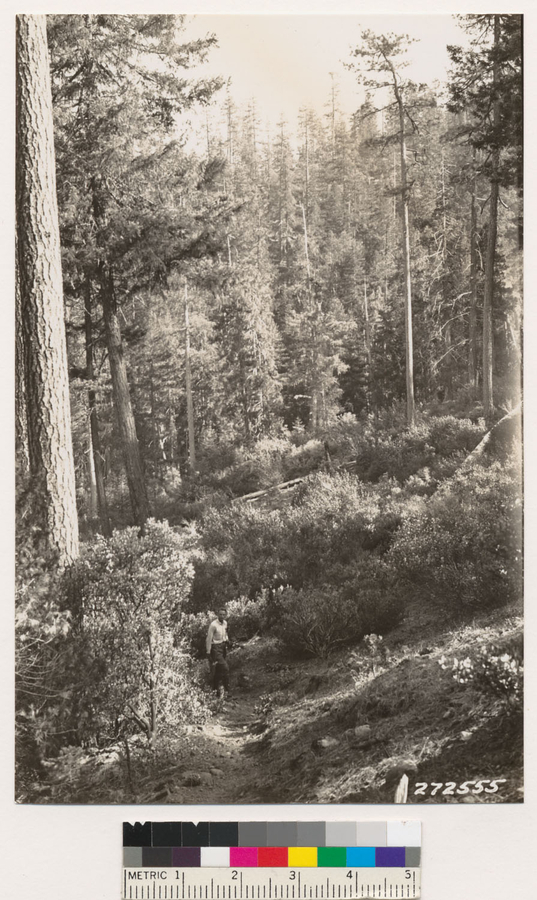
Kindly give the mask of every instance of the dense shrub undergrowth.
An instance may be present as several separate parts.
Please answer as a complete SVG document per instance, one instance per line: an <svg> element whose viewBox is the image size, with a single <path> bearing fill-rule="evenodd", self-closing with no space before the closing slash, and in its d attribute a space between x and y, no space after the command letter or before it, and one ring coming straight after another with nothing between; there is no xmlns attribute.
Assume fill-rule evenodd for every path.
<svg viewBox="0 0 537 900"><path fill-rule="evenodd" d="M190 589L193 570L182 536L175 533L167 524L148 521L143 537L135 527L114 533L110 540L97 540L71 568L66 585L66 601L71 611L73 636L77 642L84 670L92 676L77 699L83 710L77 717L90 718L89 725L92 734L98 729L108 735L120 726L127 729L142 730L150 740L163 728L174 728L182 722L190 721L202 713L202 704L192 682L188 650L181 634L181 617ZM91 709L98 710L98 721L88 715Z"/></svg>
<svg viewBox="0 0 537 900"><path fill-rule="evenodd" d="M383 478L395 479L402 485L415 475L426 470L426 476L422 484L423 491L431 493L441 481L453 473L463 457L475 447L485 432L484 422L453 416L432 416L422 413L417 427L410 432L404 425L404 416L397 406L374 417L357 420L353 414L342 415L325 434L311 437L303 428L283 429L248 446L237 446L229 441L210 442L199 448L200 462L195 478L186 477L180 486L155 499L159 515L173 523L185 515L189 518L197 518L214 506L223 506L232 499L284 482L354 461L354 472L362 481L376 483Z"/></svg>
<svg viewBox="0 0 537 900"><path fill-rule="evenodd" d="M152 744L158 733L204 717L205 709L202 692L196 686L189 649L180 623L194 572L182 538L165 523L148 522L143 537L137 528L129 528L85 546L79 560L51 583L50 578L20 584L17 615L18 667L17 690L19 733L26 751L19 756L22 769L37 768L41 758L55 755L64 745L101 744L141 731Z"/></svg>
<svg viewBox="0 0 537 900"><path fill-rule="evenodd" d="M273 510L241 503L209 511L200 524L202 554L197 564L191 608L195 612L241 595L252 600L265 590L270 624L285 643L298 651L323 655L342 643L357 641L367 632L384 633L398 622L409 604L415 600L437 607L444 617L511 604L522 597L522 514L520 472L516 458L492 461L484 455L470 467L462 467L430 495L427 469L413 476L401 487L398 481L384 477L377 484L363 483L354 474L316 474L301 485L292 505ZM441 423L434 435L452 434L451 423Z"/></svg>
<svg viewBox="0 0 537 900"><path fill-rule="evenodd" d="M328 446L301 433L267 439L251 449L228 455L226 468L218 470L216 448L211 466L190 484L190 502L199 517L195 526L180 534L164 522L150 521L143 537L134 527L115 532L109 541L99 538L84 546L80 559L65 573L56 572L53 560L40 557L36 540L19 541L17 608L17 697L18 773L21 780L38 773L42 759L58 754L63 747L102 743L142 731L151 742L157 734L203 718L207 711L194 672L192 656L202 654L211 613L226 601L232 639L243 642L258 634L275 634L292 652L324 657L343 645L357 643L367 634L383 635L400 622L412 603L432 604L441 617L458 616L513 603L522 595L522 513L519 457L495 446L468 465L460 465L482 436L482 425L452 417L428 418L411 433L343 417L331 432ZM470 667L473 679L500 693L507 682L520 680L517 660L500 652L493 660L474 660L453 674L463 677ZM229 496L299 475L308 475L289 500L277 508L231 500ZM335 462L350 457L358 459L352 472L336 471Z"/></svg>
<svg viewBox="0 0 537 900"><path fill-rule="evenodd" d="M354 578L348 580L341 586L326 584L320 587L311 587L297 591L289 587L279 590L276 603L276 616L273 629L282 642L292 651L323 658L340 647L357 643L367 634L373 631L386 632L398 625L404 610L390 582L390 574L381 560L375 558L363 562Z"/></svg>
<svg viewBox="0 0 537 900"><path fill-rule="evenodd" d="M458 473L418 511L410 507L387 555L387 562L398 573L408 592L420 592L427 601L445 604L446 609L464 610L483 609L509 604L522 597L522 508L519 466L497 461L487 465L477 464L469 470Z"/></svg>
<svg viewBox="0 0 537 900"><path fill-rule="evenodd" d="M341 567L355 567L361 555L373 552L380 555L387 549L400 522L401 502L389 489L376 490L373 486L362 484L355 476L344 474L316 474L304 485L291 506L269 511L261 506L241 504L209 510L202 520L200 530L205 559L197 565L193 600L194 610L212 607L239 594L253 597L263 588L274 588L284 584L300 589L311 583L329 583L333 576L341 582Z"/></svg>

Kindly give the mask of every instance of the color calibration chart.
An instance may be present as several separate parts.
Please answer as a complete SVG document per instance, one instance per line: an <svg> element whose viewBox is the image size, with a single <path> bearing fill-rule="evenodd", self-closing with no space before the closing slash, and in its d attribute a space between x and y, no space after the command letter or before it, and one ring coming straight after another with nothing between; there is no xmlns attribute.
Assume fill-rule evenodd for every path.
<svg viewBox="0 0 537 900"><path fill-rule="evenodd" d="M123 824L123 900L276 900L368 898L397 900L420 898L421 823L414 821L362 822L351 821L307 822L152 822Z"/></svg>

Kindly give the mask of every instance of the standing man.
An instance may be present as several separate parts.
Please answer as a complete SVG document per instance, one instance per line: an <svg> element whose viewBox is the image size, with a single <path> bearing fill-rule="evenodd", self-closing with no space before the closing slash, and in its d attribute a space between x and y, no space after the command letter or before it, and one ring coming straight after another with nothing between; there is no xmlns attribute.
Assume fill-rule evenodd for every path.
<svg viewBox="0 0 537 900"><path fill-rule="evenodd" d="M206 646L207 656L209 661L214 689L217 691L219 697L223 697L225 693L229 697L229 670L226 658L229 641L227 629L227 622L225 618L226 612L226 608L222 607L218 611L217 618L210 624L207 635Z"/></svg>

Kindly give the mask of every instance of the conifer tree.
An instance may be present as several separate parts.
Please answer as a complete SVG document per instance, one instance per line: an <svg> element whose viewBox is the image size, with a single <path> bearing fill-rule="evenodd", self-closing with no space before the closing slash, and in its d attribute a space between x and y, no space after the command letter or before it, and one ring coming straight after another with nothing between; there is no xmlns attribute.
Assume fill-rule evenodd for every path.
<svg viewBox="0 0 537 900"><path fill-rule="evenodd" d="M390 105L396 109L398 124L397 136L399 145L400 167L401 215L404 270L404 294L406 379L407 425L413 427L415 419L412 305L409 205L411 187L408 177L407 152L407 135L414 127L407 100L409 85L401 77L401 69L404 65L399 58L406 52L409 42L408 38L391 34L383 35L376 35L370 31L364 31L361 43L353 52L354 57L362 59L370 71L377 73L377 77L366 74L362 71L360 78L368 88L388 89L394 99Z"/></svg>
<svg viewBox="0 0 537 900"><path fill-rule="evenodd" d="M45 19L41 16L23 16L17 18L17 231L19 319L17 326L23 349L23 359L18 360L24 371L24 401L29 467L33 483L32 493L34 530L44 538L45 549L53 550L61 564L72 561L78 555L78 533L63 306L63 295L56 184L51 90Z"/></svg>
<svg viewBox="0 0 537 900"><path fill-rule="evenodd" d="M121 323L121 306L133 293L166 281L167 273L184 258L209 251L214 242L214 218L207 206L212 204L217 216L224 214L222 204L208 200L203 185L213 175L208 165L201 173L192 166L170 135L179 112L194 103L207 101L220 84L218 80L192 82L183 77L184 69L203 58L214 42L213 38L186 44L177 42L183 19L171 16L72 16L51 16L49 31L51 38L59 166L62 179L61 205L66 253L71 270L95 283L102 308L116 413L134 520L142 526L150 512L129 385ZM194 206L205 206L205 221ZM166 201L161 191L166 180Z"/></svg>
<svg viewBox="0 0 537 900"><path fill-rule="evenodd" d="M483 314L483 402L486 419L490 419L494 411L493 381L494 369L494 323L496 264L500 187L516 186L519 201L518 220L519 248L522 244L521 204L522 190L522 141L521 16L500 14L467 16L463 20L468 31L474 35L469 51L452 45L449 49L453 65L450 82L451 109L458 112L463 109L467 112L467 121L461 130L480 155L474 158L479 165L479 171L487 176L490 186L488 202L489 211L485 255Z"/></svg>

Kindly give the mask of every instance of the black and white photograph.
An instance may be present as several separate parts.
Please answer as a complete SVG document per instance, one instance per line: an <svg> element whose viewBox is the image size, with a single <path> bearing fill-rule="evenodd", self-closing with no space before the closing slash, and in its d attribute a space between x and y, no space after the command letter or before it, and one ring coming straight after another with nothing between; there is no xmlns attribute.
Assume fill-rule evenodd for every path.
<svg viewBox="0 0 537 900"><path fill-rule="evenodd" d="M89 13L18 14L16 24L16 409L15 803L36 805L523 804L523 492L522 488L523 16L510 13L349 15Z"/></svg>

